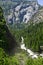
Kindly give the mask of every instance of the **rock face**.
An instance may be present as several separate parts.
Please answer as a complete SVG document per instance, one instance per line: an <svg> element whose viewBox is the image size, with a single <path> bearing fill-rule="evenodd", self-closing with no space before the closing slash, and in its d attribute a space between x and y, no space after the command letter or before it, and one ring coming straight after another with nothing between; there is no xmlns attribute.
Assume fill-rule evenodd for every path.
<svg viewBox="0 0 43 65"><path fill-rule="evenodd" d="M17 23L25 23L29 22L29 21L33 15L37 12L39 7L37 1L38 0L33 0L31 1L26 1L22 2L24 1L20 2L17 2L13 9L11 11L10 15L8 15L7 19L8 23L12 23L10 24L14 23L12 24Z"/></svg>
<svg viewBox="0 0 43 65"><path fill-rule="evenodd" d="M36 12L35 16L32 17L32 20L34 24L37 23L43 22L43 7L40 8L42 9L39 9L37 13Z"/></svg>

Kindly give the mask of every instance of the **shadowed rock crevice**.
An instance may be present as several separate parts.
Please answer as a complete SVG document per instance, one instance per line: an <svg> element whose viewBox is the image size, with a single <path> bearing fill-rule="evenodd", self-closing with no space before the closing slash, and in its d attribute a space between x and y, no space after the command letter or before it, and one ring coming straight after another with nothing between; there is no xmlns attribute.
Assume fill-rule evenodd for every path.
<svg viewBox="0 0 43 65"><path fill-rule="evenodd" d="M17 42L16 41L10 32L7 26L5 26L6 32L6 34L5 34L8 44L8 50L7 48L8 52L15 51L15 50L17 46Z"/></svg>

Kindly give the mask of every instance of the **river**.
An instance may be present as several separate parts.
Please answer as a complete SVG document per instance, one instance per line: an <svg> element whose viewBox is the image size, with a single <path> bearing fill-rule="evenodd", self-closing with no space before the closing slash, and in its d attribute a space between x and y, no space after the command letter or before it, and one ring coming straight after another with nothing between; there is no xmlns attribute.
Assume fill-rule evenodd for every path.
<svg viewBox="0 0 43 65"><path fill-rule="evenodd" d="M43 59L43 52L42 54L38 54L37 52L37 54L32 51L29 49L27 49L24 43L24 39L25 38L21 37L22 41L21 39L21 46L20 44L21 49L27 51L27 53L28 53L30 57L34 59L34 58L38 58L40 55Z"/></svg>

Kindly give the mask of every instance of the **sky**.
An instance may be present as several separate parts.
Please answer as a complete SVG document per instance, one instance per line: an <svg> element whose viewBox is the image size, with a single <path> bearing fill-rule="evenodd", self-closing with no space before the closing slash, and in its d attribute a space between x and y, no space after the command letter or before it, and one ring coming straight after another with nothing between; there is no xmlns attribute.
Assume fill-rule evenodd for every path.
<svg viewBox="0 0 43 65"><path fill-rule="evenodd" d="M43 5L43 0L38 0L38 3L41 5Z"/></svg>

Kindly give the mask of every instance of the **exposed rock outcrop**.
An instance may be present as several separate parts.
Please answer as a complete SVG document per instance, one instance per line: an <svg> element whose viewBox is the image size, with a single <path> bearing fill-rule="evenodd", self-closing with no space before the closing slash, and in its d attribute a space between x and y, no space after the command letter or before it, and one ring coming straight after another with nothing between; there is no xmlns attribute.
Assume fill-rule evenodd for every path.
<svg viewBox="0 0 43 65"><path fill-rule="evenodd" d="M7 20L8 23L14 23L12 24L17 23L24 23L22 22L26 23L30 22L29 21L32 17L38 10L39 6L37 2L37 0L33 0L31 1L23 1L19 2L17 1L16 5L15 5L13 10L11 11L14 11L9 14L11 15L8 15Z"/></svg>

